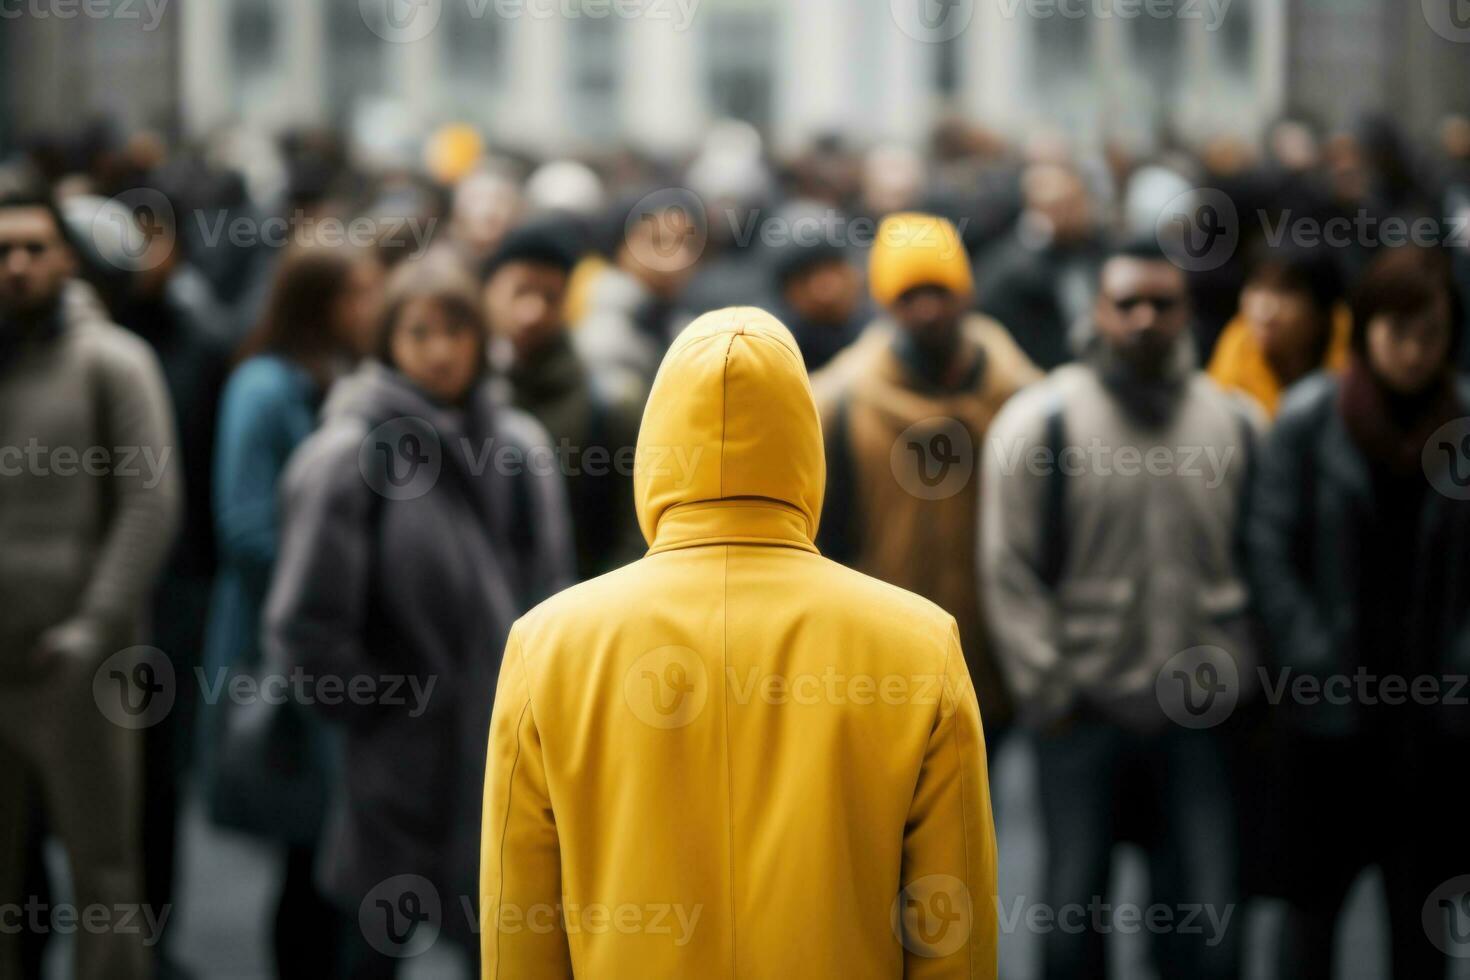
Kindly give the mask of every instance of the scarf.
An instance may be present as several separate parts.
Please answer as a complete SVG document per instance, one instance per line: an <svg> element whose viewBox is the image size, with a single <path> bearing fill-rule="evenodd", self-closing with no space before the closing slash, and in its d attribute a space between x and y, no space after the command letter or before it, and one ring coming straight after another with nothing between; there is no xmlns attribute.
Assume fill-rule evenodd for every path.
<svg viewBox="0 0 1470 980"><path fill-rule="evenodd" d="M1407 396L1392 391L1373 372L1361 357L1353 356L1345 373L1339 395L1339 410L1352 440L1372 465L1398 476L1409 476L1420 471L1423 449L1430 436L1441 426L1464 413L1456 395L1453 374L1447 369L1438 380L1421 392Z"/></svg>
<svg viewBox="0 0 1470 980"><path fill-rule="evenodd" d="M47 343L61 334L63 322L61 305L58 301L52 308L34 317L0 319L0 370L4 370L28 348Z"/></svg>

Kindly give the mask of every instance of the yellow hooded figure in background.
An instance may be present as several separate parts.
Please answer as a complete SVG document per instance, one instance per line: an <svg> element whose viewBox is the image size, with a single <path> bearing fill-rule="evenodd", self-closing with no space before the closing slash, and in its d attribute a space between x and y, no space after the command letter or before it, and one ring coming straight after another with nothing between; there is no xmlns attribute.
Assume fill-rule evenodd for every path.
<svg viewBox="0 0 1470 980"><path fill-rule="evenodd" d="M818 414L796 343L783 325L761 310L741 308L706 314L680 335L661 364L643 419L634 469L638 519L651 548L643 560L554 596L517 622L506 647L494 709L484 798L481 906L483 965L486 980L716 978L994 978L997 971L996 854L980 716L952 617L930 602L826 560L813 545L824 492L824 454Z"/></svg>
<svg viewBox="0 0 1470 980"><path fill-rule="evenodd" d="M1272 419L1278 412L1286 386L1270 362L1258 331L1246 316L1238 316L1223 329L1207 368L1207 373L1224 388L1243 392L1253 398ZM1345 305L1340 305L1333 310L1329 337L1320 367L1337 374L1346 366L1350 346L1351 316Z"/></svg>

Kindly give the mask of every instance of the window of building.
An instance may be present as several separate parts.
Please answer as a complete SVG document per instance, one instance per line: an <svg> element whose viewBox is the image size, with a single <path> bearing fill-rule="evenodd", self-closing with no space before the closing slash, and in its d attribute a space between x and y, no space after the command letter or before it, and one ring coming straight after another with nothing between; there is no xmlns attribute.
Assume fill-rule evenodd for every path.
<svg viewBox="0 0 1470 980"><path fill-rule="evenodd" d="M461 0L444 4L442 30L446 45L445 55L450 72L454 77L465 81L484 82L500 81L504 76L503 62L504 26L496 13L496 5L489 3L474 3Z"/></svg>
<svg viewBox="0 0 1470 980"><path fill-rule="evenodd" d="M570 21L570 55L573 92L578 138L591 141L616 139L620 131L620 97L622 61L618 18L609 16L595 17L583 16Z"/></svg>
<svg viewBox="0 0 1470 980"><path fill-rule="evenodd" d="M1234 0L1219 26L1221 59L1223 67L1230 73L1243 76L1249 75L1252 69L1256 22L1256 5L1254 0Z"/></svg>
<svg viewBox="0 0 1470 980"><path fill-rule="evenodd" d="M1162 16L1144 15L1133 20L1130 42L1133 63L1137 65L1145 83L1157 92L1172 91L1179 80L1184 40L1182 30L1184 22L1178 16Z"/></svg>
<svg viewBox="0 0 1470 980"><path fill-rule="evenodd" d="M763 130L768 130L772 121L774 54L777 47L777 26L775 13L769 9L747 9L709 10L706 43L710 104L715 115L743 120Z"/></svg>
<svg viewBox="0 0 1470 980"><path fill-rule="evenodd" d="M271 0L238 0L231 8L229 17L230 49L233 54L235 70L242 76L252 76L270 69L276 56L277 12Z"/></svg>
<svg viewBox="0 0 1470 980"><path fill-rule="evenodd" d="M948 38L933 45L935 50L933 66L935 91L945 97L955 96L959 90L960 78L960 41L961 34Z"/></svg>
<svg viewBox="0 0 1470 980"><path fill-rule="evenodd" d="M1093 18L1089 16L1072 16L1060 8L1044 16L1038 15L1033 21L1033 32L1035 51L1032 67L1038 86L1044 89L1061 87L1066 82L1088 73L1092 67L1092 32Z"/></svg>
<svg viewBox="0 0 1470 980"><path fill-rule="evenodd" d="M348 121L360 100L380 95L388 89L388 66L385 54L386 42L370 28L364 17L370 16L374 5L364 5L355 0L329 0L325 20L325 76L327 80L329 110L333 118L340 122ZM386 32L387 28L380 25L379 30Z"/></svg>

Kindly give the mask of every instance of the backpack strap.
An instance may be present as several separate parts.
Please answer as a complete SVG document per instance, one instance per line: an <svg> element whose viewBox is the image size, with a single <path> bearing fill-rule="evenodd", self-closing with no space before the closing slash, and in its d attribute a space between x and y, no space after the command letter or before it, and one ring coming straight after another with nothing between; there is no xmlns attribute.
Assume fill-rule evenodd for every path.
<svg viewBox="0 0 1470 980"><path fill-rule="evenodd" d="M1063 405L1059 397L1049 408L1044 425L1044 439L1052 465L1045 487L1039 574L1042 582L1054 592L1061 580L1070 545L1067 511L1067 477L1061 465L1061 458L1067 442Z"/></svg>
<svg viewBox="0 0 1470 980"><path fill-rule="evenodd" d="M849 421L849 393L844 389L835 405L830 422L825 428L827 483L817 543L823 555L842 564L852 564L858 548L858 536L855 524L857 516L856 485Z"/></svg>

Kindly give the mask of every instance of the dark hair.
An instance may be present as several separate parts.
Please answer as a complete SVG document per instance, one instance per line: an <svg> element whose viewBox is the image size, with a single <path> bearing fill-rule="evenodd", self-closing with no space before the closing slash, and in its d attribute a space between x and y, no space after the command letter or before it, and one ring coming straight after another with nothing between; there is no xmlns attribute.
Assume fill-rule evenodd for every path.
<svg viewBox="0 0 1470 980"><path fill-rule="evenodd" d="M1262 241L1250 253L1246 281L1287 291L1307 294L1317 308L1328 314L1343 297L1343 281L1336 262L1325 248L1309 248L1286 242L1274 245Z"/></svg>
<svg viewBox="0 0 1470 980"><path fill-rule="evenodd" d="M338 348L339 343L333 334L334 307L344 291L355 264L370 258L370 254L357 249L302 243L288 248L276 270L268 299L260 321L241 346L236 360L267 353L278 354L311 367Z"/></svg>
<svg viewBox="0 0 1470 980"><path fill-rule="evenodd" d="M1156 235L1139 235L1119 240L1111 245L1105 255L1105 262L1121 258L1150 262L1163 262L1173 264L1171 258Z"/></svg>
<svg viewBox="0 0 1470 980"><path fill-rule="evenodd" d="M454 257L444 253L429 253L426 257L404 261L396 267L388 282L387 296L376 337L373 356L384 364L394 368L392 341L404 311L414 301L428 301L438 306L451 318L474 329L477 340L476 362L481 372L488 369L487 353L488 337L479 291L475 282Z"/></svg>
<svg viewBox="0 0 1470 980"><path fill-rule="evenodd" d="M1461 341L1464 326L1465 304L1454 279L1450 261L1439 247L1403 246L1384 250L1370 264L1353 291L1350 301L1353 325L1351 341L1353 350L1362 356L1366 351L1368 325L1379 316L1403 317L1416 315L1431 309L1440 298L1446 301L1450 319L1451 338L1450 357L1454 357Z"/></svg>
<svg viewBox="0 0 1470 980"><path fill-rule="evenodd" d="M71 227L65 218L58 202L51 191L29 186L23 186L18 188L0 188L0 210L39 209L46 211L52 219L59 237L65 246L69 249L80 259L86 254L73 235Z"/></svg>
<svg viewBox="0 0 1470 980"><path fill-rule="evenodd" d="M1314 307L1318 331L1315 341L1314 357L1320 361L1332 343L1335 311L1343 298L1344 284L1337 264L1326 248L1312 248L1284 242L1275 245L1262 241L1252 249L1248 262L1247 286L1260 286L1307 296Z"/></svg>
<svg viewBox="0 0 1470 980"><path fill-rule="evenodd" d="M568 274L577 262L576 246L573 240L574 230L551 220L541 220L512 229L504 238L499 246L482 264L479 271L480 282L486 282L505 265L516 262L524 262L553 268Z"/></svg>
<svg viewBox="0 0 1470 980"><path fill-rule="evenodd" d="M826 240L808 244L791 241L774 250L771 262L771 270L775 286L778 291L784 291L796 279L820 266L832 263L845 263L849 261L848 253L845 247L835 242Z"/></svg>

